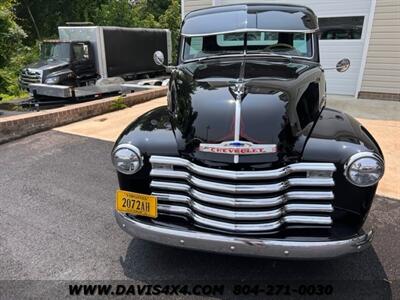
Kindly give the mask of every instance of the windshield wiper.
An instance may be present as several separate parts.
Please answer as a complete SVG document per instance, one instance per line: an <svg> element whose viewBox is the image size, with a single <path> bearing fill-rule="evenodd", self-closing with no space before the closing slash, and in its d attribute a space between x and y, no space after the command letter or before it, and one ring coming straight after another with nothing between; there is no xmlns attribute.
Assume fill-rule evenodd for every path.
<svg viewBox="0 0 400 300"><path fill-rule="evenodd" d="M245 56L244 55L243 53L239 54L224 54L208 56L186 60L185 59L184 63L197 62L210 59L216 59L225 57L229 56L227 57Z"/></svg>
<svg viewBox="0 0 400 300"><path fill-rule="evenodd" d="M250 54L264 55L264 54L269 56L285 58L291 60L294 58L291 55L279 54L275 52L267 51L269 52L263 51L253 51L251 52L246 53L252 55Z"/></svg>
<svg viewBox="0 0 400 300"><path fill-rule="evenodd" d="M243 54L222 54L218 55L208 56L192 59L185 61L185 63L197 61L195 62L198 62L210 59L215 59L228 56L246 56L246 54L245 54L241 53ZM289 55L278 54L273 52L255 52L251 53L247 53L247 55L255 54L256 55L264 55L281 58L284 58L290 61L292 61L293 57Z"/></svg>

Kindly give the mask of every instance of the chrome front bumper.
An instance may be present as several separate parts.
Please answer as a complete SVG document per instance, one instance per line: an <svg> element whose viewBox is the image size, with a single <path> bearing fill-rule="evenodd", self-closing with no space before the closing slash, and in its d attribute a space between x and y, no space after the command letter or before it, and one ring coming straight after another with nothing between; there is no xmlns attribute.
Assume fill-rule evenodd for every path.
<svg viewBox="0 0 400 300"><path fill-rule="evenodd" d="M342 256L347 254L359 252L367 248L370 244L373 234L372 230L351 239L321 242L315 241L290 241L227 236L218 234L205 233L191 230L180 230L147 224L130 218L118 212L115 212L117 222L122 229L131 235L141 239L171 246L219 253L276 258L291 259L327 259Z"/></svg>

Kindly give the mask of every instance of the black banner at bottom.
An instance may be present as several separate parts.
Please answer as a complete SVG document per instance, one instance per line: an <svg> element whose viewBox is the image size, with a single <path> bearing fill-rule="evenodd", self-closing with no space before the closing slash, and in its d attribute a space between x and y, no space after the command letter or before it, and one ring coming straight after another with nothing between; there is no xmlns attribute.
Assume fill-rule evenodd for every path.
<svg viewBox="0 0 400 300"><path fill-rule="evenodd" d="M391 282L384 280L326 281L283 281L212 281L208 282L191 280L178 282L170 281L106 281L102 280L96 281L53 281L17 280L15 281L0 281L0 299L108 299L112 298L121 299L193 299L206 297L212 299L310 299L391 299L399 297L400 289L400 282Z"/></svg>

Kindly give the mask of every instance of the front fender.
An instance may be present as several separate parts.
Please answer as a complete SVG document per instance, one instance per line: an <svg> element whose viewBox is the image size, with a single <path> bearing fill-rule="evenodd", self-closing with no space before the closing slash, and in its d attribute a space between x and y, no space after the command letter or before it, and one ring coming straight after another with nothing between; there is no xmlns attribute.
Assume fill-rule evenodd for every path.
<svg viewBox="0 0 400 300"><path fill-rule="evenodd" d="M140 150L144 160L144 166L139 172L133 175L126 175L121 173L117 173L121 189L134 190L138 192L149 193L149 177L150 168L149 157L153 155L178 156L177 144L170 121L169 113L166 106L162 106L154 109L142 115L129 125L121 134L115 143L114 148L121 144L131 144L135 146Z"/></svg>
<svg viewBox="0 0 400 300"><path fill-rule="evenodd" d="M155 155L178 155L176 142L170 121L169 113L166 106L160 106L142 115L133 122L121 133L114 146L125 143L129 143L134 145L139 148L141 152L144 156Z"/></svg>
<svg viewBox="0 0 400 300"><path fill-rule="evenodd" d="M382 152L378 145L371 135L357 120L345 113L333 109L325 108L322 112L312 132L309 137L303 152L303 160L307 161L332 162L339 164L344 164L350 156L358 152L375 152L383 158Z"/></svg>
<svg viewBox="0 0 400 300"><path fill-rule="evenodd" d="M50 73L46 75L46 78L44 78L44 83L47 79L55 77L59 77L59 79L57 83L53 83L55 84L70 85L73 80L75 77L75 76L74 72L70 69L62 69Z"/></svg>
<svg viewBox="0 0 400 300"><path fill-rule="evenodd" d="M335 163L337 170L334 175L335 185L334 192L335 196L334 205L334 223L339 224L348 224L352 228L359 230L363 224L371 206L378 185L367 187L357 187L350 183L344 176L344 165L353 154L360 152L373 152L383 157L382 151L370 133L354 118L342 112L331 109L324 109L309 138L304 149L302 157L302 161L319 162L331 162Z"/></svg>

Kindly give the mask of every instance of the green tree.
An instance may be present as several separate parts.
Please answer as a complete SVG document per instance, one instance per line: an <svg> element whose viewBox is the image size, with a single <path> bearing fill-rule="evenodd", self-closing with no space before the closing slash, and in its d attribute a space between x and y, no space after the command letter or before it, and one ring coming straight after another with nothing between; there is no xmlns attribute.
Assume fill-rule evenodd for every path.
<svg viewBox="0 0 400 300"><path fill-rule="evenodd" d="M147 0L143 1L143 0L141 1L144 2L145 8L146 6L145 12L150 13L157 19L159 19L165 12L170 6L172 1L170 0Z"/></svg>
<svg viewBox="0 0 400 300"><path fill-rule="evenodd" d="M29 37L26 42L32 45L36 43L37 36L30 12L34 19L41 37L46 38L56 38L58 35L58 26L67 24L66 22L94 22L94 13L102 4L110 2L110 0L18 0L15 6L16 14L19 20L19 23L23 28Z"/></svg>
<svg viewBox="0 0 400 300"><path fill-rule="evenodd" d="M0 68L2 68L8 64L13 54L15 53L15 49L21 47L22 41L26 36L25 32L22 29L16 22L16 16L14 15L13 6L16 2L13 0L1 0L4 1L0 3Z"/></svg>
<svg viewBox="0 0 400 300"><path fill-rule="evenodd" d="M95 10L94 17L94 22L96 25L109 26L115 26L130 27L136 22L135 17L132 12L133 8L131 1L125 0L117 0L113 1L108 1L100 6Z"/></svg>
<svg viewBox="0 0 400 300"><path fill-rule="evenodd" d="M29 45L35 45L38 35L35 31L34 23L36 23L39 33L42 38L56 38L58 34L57 27L69 21L74 22L92 22L96 25L107 26L139 27L152 28L168 28L172 31L173 39L173 49L176 49L180 23L180 0L139 0L135 1L131 0L19 0L15 4L19 23L27 33L29 38L24 42Z"/></svg>
<svg viewBox="0 0 400 300"><path fill-rule="evenodd" d="M168 8L163 15L160 16L159 23L162 28L167 28L171 30L172 39L173 53L173 61L176 61L178 44L179 42L178 37L179 39L179 35L181 23L181 14L180 1L178 0L172 0Z"/></svg>
<svg viewBox="0 0 400 300"><path fill-rule="evenodd" d="M97 25L110 26L137 27L143 27L148 28L153 27L160 27L156 17L148 7L148 1L142 0L143 1L134 2L130 0L111 0L106 3L101 5L96 11L95 16L95 22Z"/></svg>
<svg viewBox="0 0 400 300"><path fill-rule="evenodd" d="M172 34L173 58L175 60L177 55L176 54L177 49L179 32L181 21L180 4L179 0L162 1L158 0L142 0L134 2L130 0L112 0L107 3L100 6L100 7L96 12L95 23L99 25L135 27L154 28L167 28L171 30Z"/></svg>
<svg viewBox="0 0 400 300"><path fill-rule="evenodd" d="M17 23L14 11L15 0L3 0L0 4L0 93L2 98L10 94L19 94L19 90L17 82L20 64L27 62L26 58L23 54L24 52L30 50L23 47L23 41L26 36L25 32L22 29Z"/></svg>

